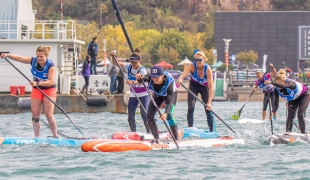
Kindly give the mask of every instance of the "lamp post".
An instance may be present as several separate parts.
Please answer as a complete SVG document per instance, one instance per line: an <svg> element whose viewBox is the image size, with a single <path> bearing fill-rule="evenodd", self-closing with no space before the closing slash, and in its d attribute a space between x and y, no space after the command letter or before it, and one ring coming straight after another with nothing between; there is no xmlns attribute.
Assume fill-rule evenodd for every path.
<svg viewBox="0 0 310 180"><path fill-rule="evenodd" d="M232 39L223 39L223 40L225 43L225 58L226 72L228 72L228 67L229 53L229 44Z"/></svg>
<svg viewBox="0 0 310 180"><path fill-rule="evenodd" d="M106 66L106 56L107 58L106 51L106 45L107 39L103 39L102 42L103 40L103 45L104 45L103 49L103 53L104 57L103 56L104 63L105 73L107 69Z"/></svg>

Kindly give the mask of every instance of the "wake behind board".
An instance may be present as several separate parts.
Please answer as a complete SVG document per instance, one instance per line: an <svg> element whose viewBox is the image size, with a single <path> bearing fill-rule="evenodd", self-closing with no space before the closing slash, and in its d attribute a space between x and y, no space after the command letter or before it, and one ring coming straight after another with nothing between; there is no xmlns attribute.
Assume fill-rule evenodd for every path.
<svg viewBox="0 0 310 180"><path fill-rule="evenodd" d="M57 138L37 138L19 137L0 137L0 145L22 145L33 144L46 145L65 146L79 146L86 142L94 140L92 139L75 139Z"/></svg>
<svg viewBox="0 0 310 180"><path fill-rule="evenodd" d="M172 142L168 143L152 144L150 142L144 141L122 140L97 140L93 141L87 142L81 146L81 150L85 152L122 152L135 150L142 151L156 150L165 149L177 149L177 146ZM197 147L207 148L210 147L218 147L230 145L235 144L245 144L245 141L242 139L235 139L231 137L223 136L223 137L211 139L191 140L180 140L178 144L180 148Z"/></svg>
<svg viewBox="0 0 310 180"><path fill-rule="evenodd" d="M286 144L296 142L308 142L309 140L309 138L308 138L310 134L309 133L305 134L297 133L283 133L279 134L275 134L269 137L268 137L267 141L269 145Z"/></svg>
<svg viewBox="0 0 310 180"><path fill-rule="evenodd" d="M207 130L201 129L194 127L188 127L190 128L185 128L179 129L178 135L179 139L198 138L206 139L207 138L217 138L221 136L218 133L214 132L210 132ZM151 134L142 133L132 132L118 132L112 135L112 139L129 140L150 140L154 139L153 135ZM163 133L159 133L159 138L163 140L165 140L172 139L172 138L170 134L165 132L161 132Z"/></svg>
<svg viewBox="0 0 310 180"><path fill-rule="evenodd" d="M268 120L263 120L257 119L245 118L247 119L242 119L238 120L238 123L241 124L260 124L268 122L266 121Z"/></svg>

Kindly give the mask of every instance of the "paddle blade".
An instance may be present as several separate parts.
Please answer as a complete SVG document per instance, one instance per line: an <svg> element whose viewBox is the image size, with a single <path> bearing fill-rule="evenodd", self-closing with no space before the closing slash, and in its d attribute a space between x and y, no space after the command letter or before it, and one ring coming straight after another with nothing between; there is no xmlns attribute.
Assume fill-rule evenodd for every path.
<svg viewBox="0 0 310 180"><path fill-rule="evenodd" d="M233 119L234 120L238 120L240 118L242 109L238 111L230 117Z"/></svg>

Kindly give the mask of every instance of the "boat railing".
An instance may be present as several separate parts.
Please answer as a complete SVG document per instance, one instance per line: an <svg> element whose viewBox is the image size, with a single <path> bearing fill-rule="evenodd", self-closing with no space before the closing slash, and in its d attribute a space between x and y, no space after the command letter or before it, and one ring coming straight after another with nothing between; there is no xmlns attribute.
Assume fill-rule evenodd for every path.
<svg viewBox="0 0 310 180"><path fill-rule="evenodd" d="M76 30L75 21L73 20L45 20L27 21L5 20L0 20L0 39L76 39Z"/></svg>

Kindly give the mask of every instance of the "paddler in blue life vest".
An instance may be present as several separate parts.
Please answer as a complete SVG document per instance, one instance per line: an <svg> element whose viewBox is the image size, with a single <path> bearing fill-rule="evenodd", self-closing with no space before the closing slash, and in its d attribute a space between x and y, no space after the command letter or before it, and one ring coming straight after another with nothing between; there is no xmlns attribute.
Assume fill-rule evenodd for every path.
<svg viewBox="0 0 310 180"><path fill-rule="evenodd" d="M193 92L197 97L200 92L202 99L202 100L207 106L205 110L207 117L207 123L209 127L209 131L213 133L213 115L211 112L212 107L213 89L214 86L213 81L212 71L209 65L205 63L208 60L203 52L199 50L195 52L194 59L193 63L188 65L187 67L179 77L177 83L177 84L181 84L183 83L183 79L191 72L189 86L189 90ZM188 104L187 118L188 126L189 127L193 127L194 123L194 112L196 100L194 96L190 93L188 92L187 100Z"/></svg>
<svg viewBox="0 0 310 180"><path fill-rule="evenodd" d="M1 58L7 57L15 61L31 65L31 72L33 76L33 81L30 82L30 84L33 88L31 94L31 101L32 121L35 137L40 137L40 117L42 109L42 106L44 106L44 113L48 121L51 130L54 138L58 137L57 130L57 126L56 121L53 114L54 110L54 104L38 90L37 86L52 100L55 102L57 97L56 90L55 80L56 72L56 68L53 61L48 58L51 48L50 46L39 46L36 50L36 57L26 56L21 56L13 54L1 54Z"/></svg>
<svg viewBox="0 0 310 180"><path fill-rule="evenodd" d="M303 84L294 80L290 79L286 77L286 72L284 69L280 69L278 73L273 80L273 78L264 82L266 85L271 84L275 86L275 90L274 93L275 99L273 113L277 112L279 104L279 96L283 98L288 101L288 114L286 122L286 132L291 132L293 127L293 120L295 116L296 112L298 118L300 131L304 134L306 129L306 125L304 117L304 114L308 106L309 102L309 95L308 88Z"/></svg>
<svg viewBox="0 0 310 180"><path fill-rule="evenodd" d="M265 120L266 116L266 111L268 104L269 99L268 97L268 93L271 100L271 105L275 104L274 103L274 91L275 87L271 84L266 85L266 84L263 83L267 80L268 80L276 74L276 70L273 65L273 64L270 63L270 68L272 68L272 72L268 73L264 75L263 74L261 71L257 71L256 74L256 78L257 76L258 80L256 80L255 86L253 90L255 91L259 88L263 90L264 96L262 114L262 120ZM276 113L272 115L276 118Z"/></svg>
<svg viewBox="0 0 310 180"><path fill-rule="evenodd" d="M136 79L136 74L140 74L145 75L147 74L147 71L144 66L141 65L141 58L140 51L137 47L129 58L130 63L126 62L119 62L119 65L124 69L128 76L128 80L126 83L131 86L130 91L130 96L128 102L128 120L129 126L132 132L136 132L136 127L135 118L136 112L139 102L137 99L137 97L139 98L139 99L146 111L147 111L149 103L149 97L147 91L144 87L143 84L137 82ZM148 123L146 113L140 104L140 108L141 116L143 120L146 130L147 133L150 133L150 129ZM117 63L112 59L113 63L117 66ZM109 56L115 55L112 51ZM132 89L136 92L134 93L132 91Z"/></svg>
<svg viewBox="0 0 310 180"><path fill-rule="evenodd" d="M148 88L153 92L152 96L158 108L162 103L166 103L165 111L160 118L163 122L167 120L170 127L172 133L176 140L178 140L178 132L177 123L174 117L174 112L177 99L177 87L173 77L170 73L166 72L159 66L153 66L149 75L143 77L140 73L136 75L138 82L142 82L142 77L144 82L148 82L149 84ZM157 110L154 104L151 101L148 108L147 117L149 126L154 137L154 140L150 143L159 143L159 137L158 128L156 123L155 116Z"/></svg>

